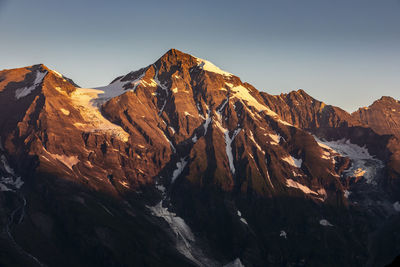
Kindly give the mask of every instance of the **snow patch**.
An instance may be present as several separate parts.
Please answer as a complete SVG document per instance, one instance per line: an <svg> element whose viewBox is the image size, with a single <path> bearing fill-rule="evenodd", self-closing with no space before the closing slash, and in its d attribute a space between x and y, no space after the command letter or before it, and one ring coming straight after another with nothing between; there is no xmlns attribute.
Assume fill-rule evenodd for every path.
<svg viewBox="0 0 400 267"><path fill-rule="evenodd" d="M62 75L58 72L54 70L51 70L51 72L52 72L57 76L61 78L63 78L63 75Z"/></svg>
<svg viewBox="0 0 400 267"><path fill-rule="evenodd" d="M397 202L393 203L393 208L396 210L394 211L400 212L400 204L397 200Z"/></svg>
<svg viewBox="0 0 400 267"><path fill-rule="evenodd" d="M28 95L36 89L38 85L40 85L48 72L47 71L43 72L37 71L36 73L36 77L32 85L22 88L18 89L15 91L15 95L16 99L19 99Z"/></svg>
<svg viewBox="0 0 400 267"><path fill-rule="evenodd" d="M366 170L361 169L363 168L359 168L353 171L353 176L356 177L361 177L365 175L366 174Z"/></svg>
<svg viewBox="0 0 400 267"><path fill-rule="evenodd" d="M206 135L208 128L209 125L211 121L211 111L208 111L206 119L204 125L203 123L204 129L204 135Z"/></svg>
<svg viewBox="0 0 400 267"><path fill-rule="evenodd" d="M228 72L222 70L209 61L203 59L197 58L197 63L199 68L203 69L203 70L215 73L225 76L232 76L232 74Z"/></svg>
<svg viewBox="0 0 400 267"><path fill-rule="evenodd" d="M167 141L170 145L173 152L174 153L176 153L176 149L170 139L166 136L164 132L160 131L162 132L162 134Z"/></svg>
<svg viewBox="0 0 400 267"><path fill-rule="evenodd" d="M72 170L72 167L78 163L79 161L78 157L76 156L69 156L56 154L48 153L55 159L56 159L62 163L70 169Z"/></svg>
<svg viewBox="0 0 400 267"><path fill-rule="evenodd" d="M129 84L133 85L132 89L129 90L134 91L135 91L137 86L142 82L142 78L143 78L145 74L144 70L143 73L136 79L132 81L120 81L125 77L122 77L119 79L106 86L98 87L93 89L100 91L96 100L95 101L97 105L101 105L112 98L116 97L125 93L129 91L127 90L123 87Z"/></svg>
<svg viewBox="0 0 400 267"><path fill-rule="evenodd" d="M176 164L176 168L173 172L172 179L171 178L171 183L174 183L175 181L183 171L187 163L187 161L183 158L181 158Z"/></svg>
<svg viewBox="0 0 400 267"><path fill-rule="evenodd" d="M0 177L0 191L15 191L7 187L10 186L11 186L17 189L20 189L24 183L21 178L22 177L16 176L18 177Z"/></svg>
<svg viewBox="0 0 400 267"><path fill-rule="evenodd" d="M289 157L282 158L282 160L297 168L301 168L302 163L302 159L297 159L292 156L287 156Z"/></svg>
<svg viewBox="0 0 400 267"><path fill-rule="evenodd" d="M232 87L231 86L232 97L234 97L240 100L246 101L248 105L253 107L258 111L266 111L268 115L276 117L277 115L276 113L272 111L264 105L260 103L252 96L247 88L241 85L238 86Z"/></svg>
<svg viewBox="0 0 400 267"><path fill-rule="evenodd" d="M328 226L332 227L333 225L325 219L322 219L319 221L320 225L324 226Z"/></svg>
<svg viewBox="0 0 400 267"><path fill-rule="evenodd" d="M154 64L153 65L156 70L155 77L154 75L154 80L158 87L160 87L165 93L165 97L164 102L158 114L160 116L162 114L167 103L168 97L170 94L168 88L163 84L159 81L158 76L159 71Z"/></svg>
<svg viewBox="0 0 400 267"><path fill-rule="evenodd" d="M191 251L191 245L195 240L193 233L189 227L182 218L178 216L174 213L169 211L167 208L162 206L163 201L161 201L153 207L147 206L150 210L153 215L164 219L168 224L174 233L176 238L176 246L179 252L181 253L189 259L197 263L199 262L193 257Z"/></svg>
<svg viewBox="0 0 400 267"><path fill-rule="evenodd" d="M329 152L324 150L321 156L321 158L329 160L332 160L331 153L329 153Z"/></svg>
<svg viewBox="0 0 400 267"><path fill-rule="evenodd" d="M226 152L228 159L230 169L233 175L234 174L235 174L234 160L233 159L232 149L231 145L236 136L240 133L241 129L241 128L236 129L232 134L232 137L230 137L229 132L230 131L222 127L222 125L218 122L216 122L217 127L223 132L225 139L226 148Z"/></svg>
<svg viewBox="0 0 400 267"><path fill-rule="evenodd" d="M156 83L154 79L150 79L149 81L146 81L142 79L143 80L140 80L139 84L142 84L148 87L157 87L158 84ZM136 89L137 85L135 85L134 89L130 89L133 91L137 90Z"/></svg>
<svg viewBox="0 0 400 267"><path fill-rule="evenodd" d="M265 159L266 167L266 173L268 181L272 188L273 189L274 189L274 185L273 185L271 180L270 177L268 169L268 161L269 160Z"/></svg>
<svg viewBox="0 0 400 267"><path fill-rule="evenodd" d="M3 179L5 178L1 177L0 180L0 191L4 191L2 192L8 191L12 191L12 190L8 188L8 187L3 184Z"/></svg>
<svg viewBox="0 0 400 267"><path fill-rule="evenodd" d="M185 116L189 116L194 117L193 115L186 111L184 113Z"/></svg>
<svg viewBox="0 0 400 267"><path fill-rule="evenodd" d="M247 221L243 218L241 213L238 209L237 213L238 217L239 217L241 222L247 225L248 225Z"/></svg>
<svg viewBox="0 0 400 267"><path fill-rule="evenodd" d="M13 169L10 167L6 158L5 155L2 155L1 157L1 161L5 170L8 174L14 175L15 174Z"/></svg>
<svg viewBox="0 0 400 267"><path fill-rule="evenodd" d="M288 126L292 126L293 128L293 125L287 122L280 119L278 119L279 122L283 124ZM275 118L277 118L276 116Z"/></svg>
<svg viewBox="0 0 400 267"><path fill-rule="evenodd" d="M172 134L175 134L176 131L175 130L173 127L169 126L168 128L171 130Z"/></svg>
<svg viewBox="0 0 400 267"><path fill-rule="evenodd" d="M337 151L335 151L330 147L327 145L323 143L321 143L321 141L320 141L318 142L317 142L319 146L327 150L335 152ZM314 136L314 139L315 137L317 141L317 139L320 140L319 139Z"/></svg>
<svg viewBox="0 0 400 267"><path fill-rule="evenodd" d="M233 261L223 266L224 267L245 267L242 263L240 259L238 258Z"/></svg>
<svg viewBox="0 0 400 267"><path fill-rule="evenodd" d="M5 155L1 155L1 162L3 166L4 171L8 173L8 175L4 177L0 177L0 191L14 191L14 189L20 189L24 183L21 178L22 177L16 176L14 171L10 166Z"/></svg>
<svg viewBox="0 0 400 267"><path fill-rule="evenodd" d="M274 145L279 145L281 137L279 134L268 134L269 136L272 140L272 142L269 142Z"/></svg>
<svg viewBox="0 0 400 267"><path fill-rule="evenodd" d="M160 184L156 184L156 186L157 190L158 190L163 194L165 194L166 190L165 186L164 186Z"/></svg>
<svg viewBox="0 0 400 267"><path fill-rule="evenodd" d="M261 147L259 145L254 138L253 134L251 130L249 130L249 136L250 140L254 143L258 150L262 152L264 154L265 154L265 150L264 152Z"/></svg>
<svg viewBox="0 0 400 267"><path fill-rule="evenodd" d="M282 231L281 229L280 234L279 236L284 238L287 239L287 234L283 229Z"/></svg>
<svg viewBox="0 0 400 267"><path fill-rule="evenodd" d="M220 117L222 112L229 100L228 96L222 104L221 106L217 111L217 113Z"/></svg>
<svg viewBox="0 0 400 267"><path fill-rule="evenodd" d="M308 187L297 182L291 179L287 179L286 181L286 185L287 187L291 187L296 188L302 191L306 194L309 194L318 195L318 193L312 190Z"/></svg>
<svg viewBox="0 0 400 267"><path fill-rule="evenodd" d="M119 183L126 188L130 188L128 182L124 181L120 181Z"/></svg>
<svg viewBox="0 0 400 267"><path fill-rule="evenodd" d="M70 114L70 111L63 108L60 109L63 114L67 116Z"/></svg>

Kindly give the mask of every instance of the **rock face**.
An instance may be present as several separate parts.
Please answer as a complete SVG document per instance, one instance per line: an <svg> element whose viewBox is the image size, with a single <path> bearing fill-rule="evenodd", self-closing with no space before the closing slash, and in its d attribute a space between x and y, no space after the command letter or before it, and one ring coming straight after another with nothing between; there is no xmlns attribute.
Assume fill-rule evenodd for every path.
<svg viewBox="0 0 400 267"><path fill-rule="evenodd" d="M400 134L400 127L399 123L400 119L400 102L391 97L385 96L380 99L376 101L368 107L358 109L356 112L352 113L352 116L371 128L379 134L384 135L391 134L399 136Z"/></svg>
<svg viewBox="0 0 400 267"><path fill-rule="evenodd" d="M265 93L261 93L267 106L268 106L273 110L283 119L300 128L306 129L325 128L332 128L356 126L361 125L360 121L354 118L344 110L334 106L328 105L309 96L304 90L300 89L300 90L291 92L287 94L283 94L276 96Z"/></svg>
<svg viewBox="0 0 400 267"><path fill-rule="evenodd" d="M382 257L376 248L386 234L382 227L395 228L399 196L399 143L396 136L380 135L390 133L390 124L371 124L372 118L378 118L372 107L370 117L352 114L314 99L301 90L276 96L257 91L254 87L205 60L172 49L153 64L119 77L106 86L94 89L80 88L71 80L43 65L0 71L0 112L1 138L0 191L2 232L0 239L0 262L7 266L19 265L78 266L221 266L227 264L250 266L366 265L384 265L395 258L397 241L390 241L393 246Z"/></svg>
<svg viewBox="0 0 400 267"><path fill-rule="evenodd" d="M398 130L397 126L400 119L398 111L400 105L398 101L389 97L383 97L379 100L375 101L370 107L360 109L356 112L350 114L340 108L328 105L313 98L301 89L277 96L270 95L266 93L261 93L267 106L285 120L296 126L306 130L316 135L329 140L338 140L344 138L360 146L366 146L370 152L378 157L386 163L385 176L379 181L386 185L388 191L395 191L394 195L398 195L400 168L400 151Z"/></svg>

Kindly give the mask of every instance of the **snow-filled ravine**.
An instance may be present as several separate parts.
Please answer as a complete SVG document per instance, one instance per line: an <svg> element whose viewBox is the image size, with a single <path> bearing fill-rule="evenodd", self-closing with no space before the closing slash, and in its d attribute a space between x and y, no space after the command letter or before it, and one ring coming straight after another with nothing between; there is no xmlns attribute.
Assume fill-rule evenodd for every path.
<svg viewBox="0 0 400 267"><path fill-rule="evenodd" d="M199 263L192 254L192 244L195 240L192 231L182 218L178 216L174 213L169 211L168 208L163 206L163 201L161 201L153 207L148 207L151 211L153 215L164 219L168 224L174 233L176 238L176 244L178 251L194 262Z"/></svg>
<svg viewBox="0 0 400 267"><path fill-rule="evenodd" d="M150 211L152 215L163 219L168 225L174 234L175 238L175 242L176 248L179 252L198 266L219 266L214 260L210 259L204 255L203 251L196 244L195 237L190 227L186 223L184 219L180 217L175 213L169 210L170 199L167 195L167 189L160 183L156 182L156 186L157 190L161 193L162 198L156 205L152 206L146 206ZM175 169L173 176L173 180L177 178L180 174L184 167L184 159L181 159L181 161L177 163L177 169ZM171 182L170 186L173 186L173 182ZM179 170L179 173L176 171Z"/></svg>

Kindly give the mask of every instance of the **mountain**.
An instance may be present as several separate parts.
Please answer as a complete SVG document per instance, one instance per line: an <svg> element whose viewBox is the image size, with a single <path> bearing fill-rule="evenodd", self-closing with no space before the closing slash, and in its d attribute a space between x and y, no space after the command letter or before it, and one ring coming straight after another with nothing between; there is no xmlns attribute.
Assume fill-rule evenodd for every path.
<svg viewBox="0 0 400 267"><path fill-rule="evenodd" d="M97 88L80 88L70 79L43 65L0 71L0 109L1 141L0 188L1 214L0 261L5 266L23 265L28 266L251 266L352 266L367 265L382 266L391 262L397 255L400 235L388 233L397 230L400 208L399 160L400 144L394 132L388 132L391 124L374 124L369 120L314 99L302 90L276 96L261 92L235 75L222 70L210 62L172 48L153 64L114 79L109 85ZM381 118L380 110L372 107L368 118ZM386 243L382 252L382 242Z"/></svg>

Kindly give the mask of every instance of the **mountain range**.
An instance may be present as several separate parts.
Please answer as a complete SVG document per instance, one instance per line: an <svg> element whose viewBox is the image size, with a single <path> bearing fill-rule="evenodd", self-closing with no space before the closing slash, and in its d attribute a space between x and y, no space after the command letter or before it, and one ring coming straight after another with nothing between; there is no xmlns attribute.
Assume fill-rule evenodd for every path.
<svg viewBox="0 0 400 267"><path fill-rule="evenodd" d="M70 79L42 64L0 71L0 264L7 266L384 266L392 262L400 252L400 101L386 96L351 114L339 108L314 99L302 89L287 94L273 95L258 90L238 77L220 69L210 62L172 48L151 65L116 78L107 86L96 88L81 88Z"/></svg>

